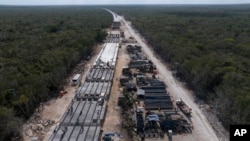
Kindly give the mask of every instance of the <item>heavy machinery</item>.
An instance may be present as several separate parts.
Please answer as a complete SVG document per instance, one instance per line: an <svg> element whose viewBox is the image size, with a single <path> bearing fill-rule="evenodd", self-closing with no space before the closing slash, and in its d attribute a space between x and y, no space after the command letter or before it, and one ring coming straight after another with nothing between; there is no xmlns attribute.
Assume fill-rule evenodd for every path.
<svg viewBox="0 0 250 141"><path fill-rule="evenodd" d="M177 99L176 102L176 104L183 113L187 116L191 116L192 110L182 99Z"/></svg>

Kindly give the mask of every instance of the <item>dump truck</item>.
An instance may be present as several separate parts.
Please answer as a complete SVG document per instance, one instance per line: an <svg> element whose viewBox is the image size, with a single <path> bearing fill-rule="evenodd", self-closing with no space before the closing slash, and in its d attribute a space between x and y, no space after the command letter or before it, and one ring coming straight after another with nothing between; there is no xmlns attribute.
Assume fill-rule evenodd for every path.
<svg viewBox="0 0 250 141"><path fill-rule="evenodd" d="M183 113L188 116L191 116L192 110L182 99L177 99L176 102L176 104Z"/></svg>

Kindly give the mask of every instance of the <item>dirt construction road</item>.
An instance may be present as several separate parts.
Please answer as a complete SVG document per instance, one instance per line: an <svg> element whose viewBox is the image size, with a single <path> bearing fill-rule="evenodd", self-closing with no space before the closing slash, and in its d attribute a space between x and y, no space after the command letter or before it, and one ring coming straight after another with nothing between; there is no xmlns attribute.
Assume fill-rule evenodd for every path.
<svg viewBox="0 0 250 141"><path fill-rule="evenodd" d="M110 133L115 132L122 133L123 137L124 138L120 141L130 141L130 139L127 134L125 130L123 130L121 123L122 122L121 111L120 107L118 107L118 99L120 92L119 81L118 81L121 75L123 66L128 63L129 59L128 53L127 55L125 52L125 48L123 45L119 50L118 54L118 58L116 66L115 73L112 86L111 92L108 104L108 108L103 128L104 133Z"/></svg>
<svg viewBox="0 0 250 141"><path fill-rule="evenodd" d="M194 129L192 134L173 136L173 140L197 141L219 141L219 140L215 132L210 124L202 112L198 105L194 102L194 98L192 92L185 88L185 86L180 82L174 78L172 73L161 60L157 59L156 56L150 47L144 41L139 34L135 32L135 31L127 21L122 17L122 21L130 35L133 36L142 47L143 50L148 57L156 66L159 73L159 78L166 83L168 87L167 89L170 94L175 100L179 98L182 98L192 109L192 116L191 120L193 124Z"/></svg>

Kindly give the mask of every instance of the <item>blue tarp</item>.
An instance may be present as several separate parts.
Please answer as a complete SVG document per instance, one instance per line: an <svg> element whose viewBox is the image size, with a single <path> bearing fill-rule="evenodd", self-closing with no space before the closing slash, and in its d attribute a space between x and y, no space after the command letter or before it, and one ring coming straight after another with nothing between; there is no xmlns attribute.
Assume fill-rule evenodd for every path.
<svg viewBox="0 0 250 141"><path fill-rule="evenodd" d="M158 115L154 114L150 115L149 114L146 118L147 120L152 121L160 121Z"/></svg>
<svg viewBox="0 0 250 141"><path fill-rule="evenodd" d="M121 133L115 132L113 133L106 133L105 132L104 137L112 137L116 135L120 138L123 138L123 135Z"/></svg>
<svg viewBox="0 0 250 141"><path fill-rule="evenodd" d="M114 133L105 133L104 136L109 137L111 137L115 135Z"/></svg>
<svg viewBox="0 0 250 141"><path fill-rule="evenodd" d="M145 91L142 89L138 89L137 92L138 97L139 95L143 95L144 96L145 95Z"/></svg>

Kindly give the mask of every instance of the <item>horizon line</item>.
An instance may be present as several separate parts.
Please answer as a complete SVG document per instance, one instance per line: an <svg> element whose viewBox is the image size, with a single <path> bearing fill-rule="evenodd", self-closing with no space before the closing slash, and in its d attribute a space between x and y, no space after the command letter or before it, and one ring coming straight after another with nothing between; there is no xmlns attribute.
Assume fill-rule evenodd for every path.
<svg viewBox="0 0 250 141"><path fill-rule="evenodd" d="M181 5L179 6L186 5L250 5L250 1L249 3L235 3L219 4L208 4L210 3L204 4L36 4L38 5L34 4L0 4L0 8L2 6L123 6L130 5L128 6L134 5L138 5L136 6L140 5L142 6L145 5L150 6L150 5L154 6L152 5L161 5L159 6L168 5Z"/></svg>

